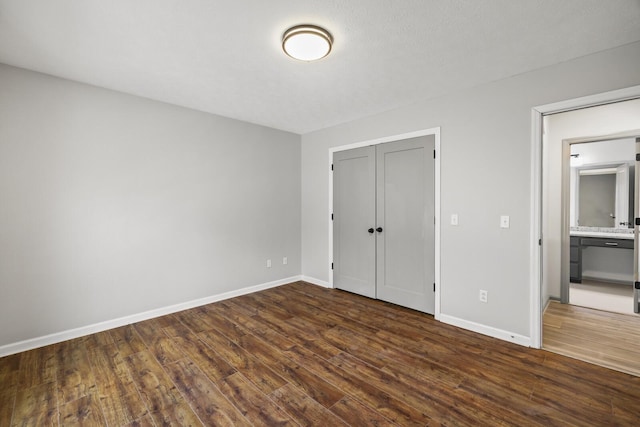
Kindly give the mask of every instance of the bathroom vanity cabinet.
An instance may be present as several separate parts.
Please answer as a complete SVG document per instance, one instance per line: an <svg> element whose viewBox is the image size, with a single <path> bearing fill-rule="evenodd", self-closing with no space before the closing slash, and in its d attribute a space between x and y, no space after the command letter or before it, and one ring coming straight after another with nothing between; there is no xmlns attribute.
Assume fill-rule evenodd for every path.
<svg viewBox="0 0 640 427"><path fill-rule="evenodd" d="M595 234L589 235L570 235L570 281L574 283L581 283L584 277L595 280L633 284L633 254L634 244L633 235L619 234L615 237L599 236ZM596 252L600 255L596 257L588 256Z"/></svg>

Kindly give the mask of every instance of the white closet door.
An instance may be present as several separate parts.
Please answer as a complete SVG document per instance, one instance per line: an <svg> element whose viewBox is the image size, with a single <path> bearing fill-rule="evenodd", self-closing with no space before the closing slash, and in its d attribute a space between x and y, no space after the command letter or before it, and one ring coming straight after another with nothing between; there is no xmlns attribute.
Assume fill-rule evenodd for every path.
<svg viewBox="0 0 640 427"><path fill-rule="evenodd" d="M335 287L341 289L374 298L376 297L375 276L375 181L375 147L365 147L335 153L333 158L334 230L334 261L333 281Z"/></svg>
<svg viewBox="0 0 640 427"><path fill-rule="evenodd" d="M378 145L376 153L377 189L377 222L376 227L377 263L376 286L377 298L407 307L433 314L435 310L435 293L434 289L435 275L435 163L434 156L435 140L434 136L424 136L390 143Z"/></svg>

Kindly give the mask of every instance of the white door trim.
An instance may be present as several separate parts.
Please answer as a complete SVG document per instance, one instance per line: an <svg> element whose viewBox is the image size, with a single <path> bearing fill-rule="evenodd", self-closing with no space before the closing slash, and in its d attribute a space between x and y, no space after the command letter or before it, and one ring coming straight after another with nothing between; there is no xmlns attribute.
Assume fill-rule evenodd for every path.
<svg viewBox="0 0 640 427"><path fill-rule="evenodd" d="M563 112L605 104L640 98L640 85L631 87L539 106L532 108L531 115L531 190L530 247L531 251L530 262L530 325L531 347L541 348L542 342L542 309L541 305L542 291L541 281L542 277L541 270L542 266L541 262L542 248L539 244L539 240L544 238L542 234L542 180L543 166L542 161L543 115Z"/></svg>
<svg viewBox="0 0 640 427"><path fill-rule="evenodd" d="M331 215L333 212L333 174L331 168L333 160L333 155L335 152L368 146L429 135L434 135L436 155L435 164L435 190L434 194L435 200L435 279L436 283L434 316L436 320L440 320L440 215L440 169L441 161L440 138L440 127L427 129L401 134L388 136L375 139L348 144L330 148L328 155L329 191L329 210L328 214L329 222L329 267L329 284L333 289L333 271L331 268L331 262L333 262L333 221L331 221Z"/></svg>

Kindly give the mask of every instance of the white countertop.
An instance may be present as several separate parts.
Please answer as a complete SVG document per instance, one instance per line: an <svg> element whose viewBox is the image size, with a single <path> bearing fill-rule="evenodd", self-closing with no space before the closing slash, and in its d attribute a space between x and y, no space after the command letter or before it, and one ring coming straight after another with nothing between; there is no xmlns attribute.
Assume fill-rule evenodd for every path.
<svg viewBox="0 0 640 427"><path fill-rule="evenodd" d="M570 236L592 237L599 238L607 238L626 239L630 240L634 239L634 233L623 233L609 232L587 231L570 231Z"/></svg>

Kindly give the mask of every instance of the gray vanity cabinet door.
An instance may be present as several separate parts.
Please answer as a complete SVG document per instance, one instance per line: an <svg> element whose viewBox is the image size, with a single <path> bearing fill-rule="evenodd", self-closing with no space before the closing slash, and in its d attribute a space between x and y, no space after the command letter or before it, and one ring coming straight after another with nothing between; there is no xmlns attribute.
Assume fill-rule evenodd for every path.
<svg viewBox="0 0 640 427"><path fill-rule="evenodd" d="M371 146L333 153L333 195L334 259L333 282L335 287L369 297L376 298L375 259L375 200L375 148Z"/></svg>
<svg viewBox="0 0 640 427"><path fill-rule="evenodd" d="M377 243L377 287L377 298L428 313L434 313L435 307L434 283L435 279L435 227L434 223L435 207L435 162L434 158L435 136L425 136L390 143L378 145L376 155L377 187Z"/></svg>

